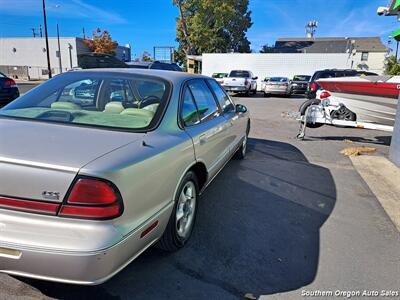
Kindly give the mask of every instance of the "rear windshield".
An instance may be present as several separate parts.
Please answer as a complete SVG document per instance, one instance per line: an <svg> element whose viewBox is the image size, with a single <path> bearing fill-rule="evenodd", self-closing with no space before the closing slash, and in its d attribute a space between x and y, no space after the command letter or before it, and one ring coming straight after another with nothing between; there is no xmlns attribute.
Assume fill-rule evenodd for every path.
<svg viewBox="0 0 400 300"><path fill-rule="evenodd" d="M288 78L280 77L274 77L270 79L269 78L269 82L287 82L288 80Z"/></svg>
<svg viewBox="0 0 400 300"><path fill-rule="evenodd" d="M212 78L219 79L227 77L228 74L224 73L214 73L212 76Z"/></svg>
<svg viewBox="0 0 400 300"><path fill-rule="evenodd" d="M169 97L170 84L165 80L151 76L115 73L85 72L69 72L55 77L1 109L0 116L27 119L46 122L66 123L73 125L84 125L89 126L141 130L149 129L158 123Z"/></svg>
<svg viewBox="0 0 400 300"><path fill-rule="evenodd" d="M104 68L127 68L128 66L123 62L114 57L109 56L93 55L82 55L78 56L78 66L82 68L83 69Z"/></svg>
<svg viewBox="0 0 400 300"><path fill-rule="evenodd" d="M250 73L247 71L232 71L229 76L229 77L244 78L248 78L250 77Z"/></svg>
<svg viewBox="0 0 400 300"><path fill-rule="evenodd" d="M312 76L301 75L297 75L293 77L293 81L309 81L311 77Z"/></svg>
<svg viewBox="0 0 400 300"><path fill-rule="evenodd" d="M321 78L330 78L337 77L334 72L324 71L320 71L322 72L316 72L312 78L312 81L315 81Z"/></svg>
<svg viewBox="0 0 400 300"><path fill-rule="evenodd" d="M0 78L5 78L6 76L2 73L0 73Z"/></svg>

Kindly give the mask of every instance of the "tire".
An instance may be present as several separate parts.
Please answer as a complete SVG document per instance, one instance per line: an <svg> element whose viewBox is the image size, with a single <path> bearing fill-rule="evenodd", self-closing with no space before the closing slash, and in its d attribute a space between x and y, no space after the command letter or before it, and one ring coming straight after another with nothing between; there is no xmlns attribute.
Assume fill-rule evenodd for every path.
<svg viewBox="0 0 400 300"><path fill-rule="evenodd" d="M246 134L242 142L242 144L238 150L236 152L233 157L235 159L242 160L246 157L247 151L248 136L250 131L250 124L247 125Z"/></svg>
<svg viewBox="0 0 400 300"><path fill-rule="evenodd" d="M256 89L251 93L254 95L258 94L257 93L257 89Z"/></svg>
<svg viewBox="0 0 400 300"><path fill-rule="evenodd" d="M306 101L300 106L299 111L302 117L303 116L304 116L308 107L312 105L316 105L320 104L320 100L316 99L311 99ZM313 124L308 122L306 126L309 128L318 128L323 126L325 124L317 123Z"/></svg>
<svg viewBox="0 0 400 300"><path fill-rule="evenodd" d="M179 186L175 201L174 208L164 233L157 245L160 249L170 252L176 251L185 246L191 236L195 224L198 204L199 196L199 189L198 180L194 172L190 171L184 176ZM184 232L179 231L178 227L183 226L179 223L185 220L190 223ZM181 198L185 194L193 196L191 200L186 199L186 200L191 202L183 202ZM180 220L177 220L178 213L183 214L185 215ZM191 187L192 193L188 192ZM189 213L190 209L192 213Z"/></svg>
<svg viewBox="0 0 400 300"><path fill-rule="evenodd" d="M264 93L264 97L269 97L269 93L268 95L265 91Z"/></svg>
<svg viewBox="0 0 400 300"><path fill-rule="evenodd" d="M250 89L245 92L245 96L248 97L250 96Z"/></svg>
<svg viewBox="0 0 400 300"><path fill-rule="evenodd" d="M331 112L331 118L333 119L349 121L356 121L357 119L356 114L351 111L344 106L343 105L340 109Z"/></svg>

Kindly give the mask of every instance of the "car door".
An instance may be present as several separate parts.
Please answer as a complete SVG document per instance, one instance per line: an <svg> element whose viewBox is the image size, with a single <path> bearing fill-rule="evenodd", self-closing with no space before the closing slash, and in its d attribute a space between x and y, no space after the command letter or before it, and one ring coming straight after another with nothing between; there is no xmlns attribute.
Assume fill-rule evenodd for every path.
<svg viewBox="0 0 400 300"><path fill-rule="evenodd" d="M229 129L230 125L229 121L225 118L205 80L201 79L190 80L185 86L182 99L181 118L186 131L193 140L196 158L197 160L202 162L206 165L210 178L214 177L223 166L230 156Z"/></svg>
<svg viewBox="0 0 400 300"><path fill-rule="evenodd" d="M246 132L246 128L247 124L245 119L240 114L236 112L236 107L231 99L215 80L209 79L208 83L216 98L223 113L223 116L227 119L229 128L228 131L228 136L231 151L231 155L234 153L240 144Z"/></svg>

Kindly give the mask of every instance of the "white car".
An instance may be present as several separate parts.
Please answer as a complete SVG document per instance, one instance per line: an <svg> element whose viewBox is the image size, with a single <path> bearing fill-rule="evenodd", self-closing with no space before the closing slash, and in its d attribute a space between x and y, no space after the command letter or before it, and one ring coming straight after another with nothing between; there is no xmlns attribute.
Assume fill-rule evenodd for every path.
<svg viewBox="0 0 400 300"><path fill-rule="evenodd" d="M257 90L257 81L258 77L255 77L251 71L241 70L234 70L230 72L229 77L225 78L222 85L227 92L241 93L245 93L247 95L251 94L256 94Z"/></svg>
<svg viewBox="0 0 400 300"><path fill-rule="evenodd" d="M291 84L291 80L288 79L290 78L284 77L272 77L265 83L264 90L264 96L267 97L270 95L274 94L281 95L290 96L292 87Z"/></svg>

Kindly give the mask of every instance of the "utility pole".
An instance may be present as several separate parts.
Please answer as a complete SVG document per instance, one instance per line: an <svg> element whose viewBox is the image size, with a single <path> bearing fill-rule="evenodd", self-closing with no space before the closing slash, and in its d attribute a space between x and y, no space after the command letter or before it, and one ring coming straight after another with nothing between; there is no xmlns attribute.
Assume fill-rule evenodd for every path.
<svg viewBox="0 0 400 300"><path fill-rule="evenodd" d="M41 23L39 27L40 37L43 37L42 27Z"/></svg>
<svg viewBox="0 0 400 300"><path fill-rule="evenodd" d="M87 39L86 38L85 28L83 26L82 30L83 34L83 39Z"/></svg>
<svg viewBox="0 0 400 300"><path fill-rule="evenodd" d="M58 49L58 55L59 63L60 73L62 73L62 62L61 55L60 38L59 29L59 25L57 22L57 33Z"/></svg>
<svg viewBox="0 0 400 300"><path fill-rule="evenodd" d="M49 78L52 78L51 66L50 61L49 44L48 37L47 22L46 13L45 0L42 0L43 13L44 21L46 46L46 52L47 58L48 72Z"/></svg>

